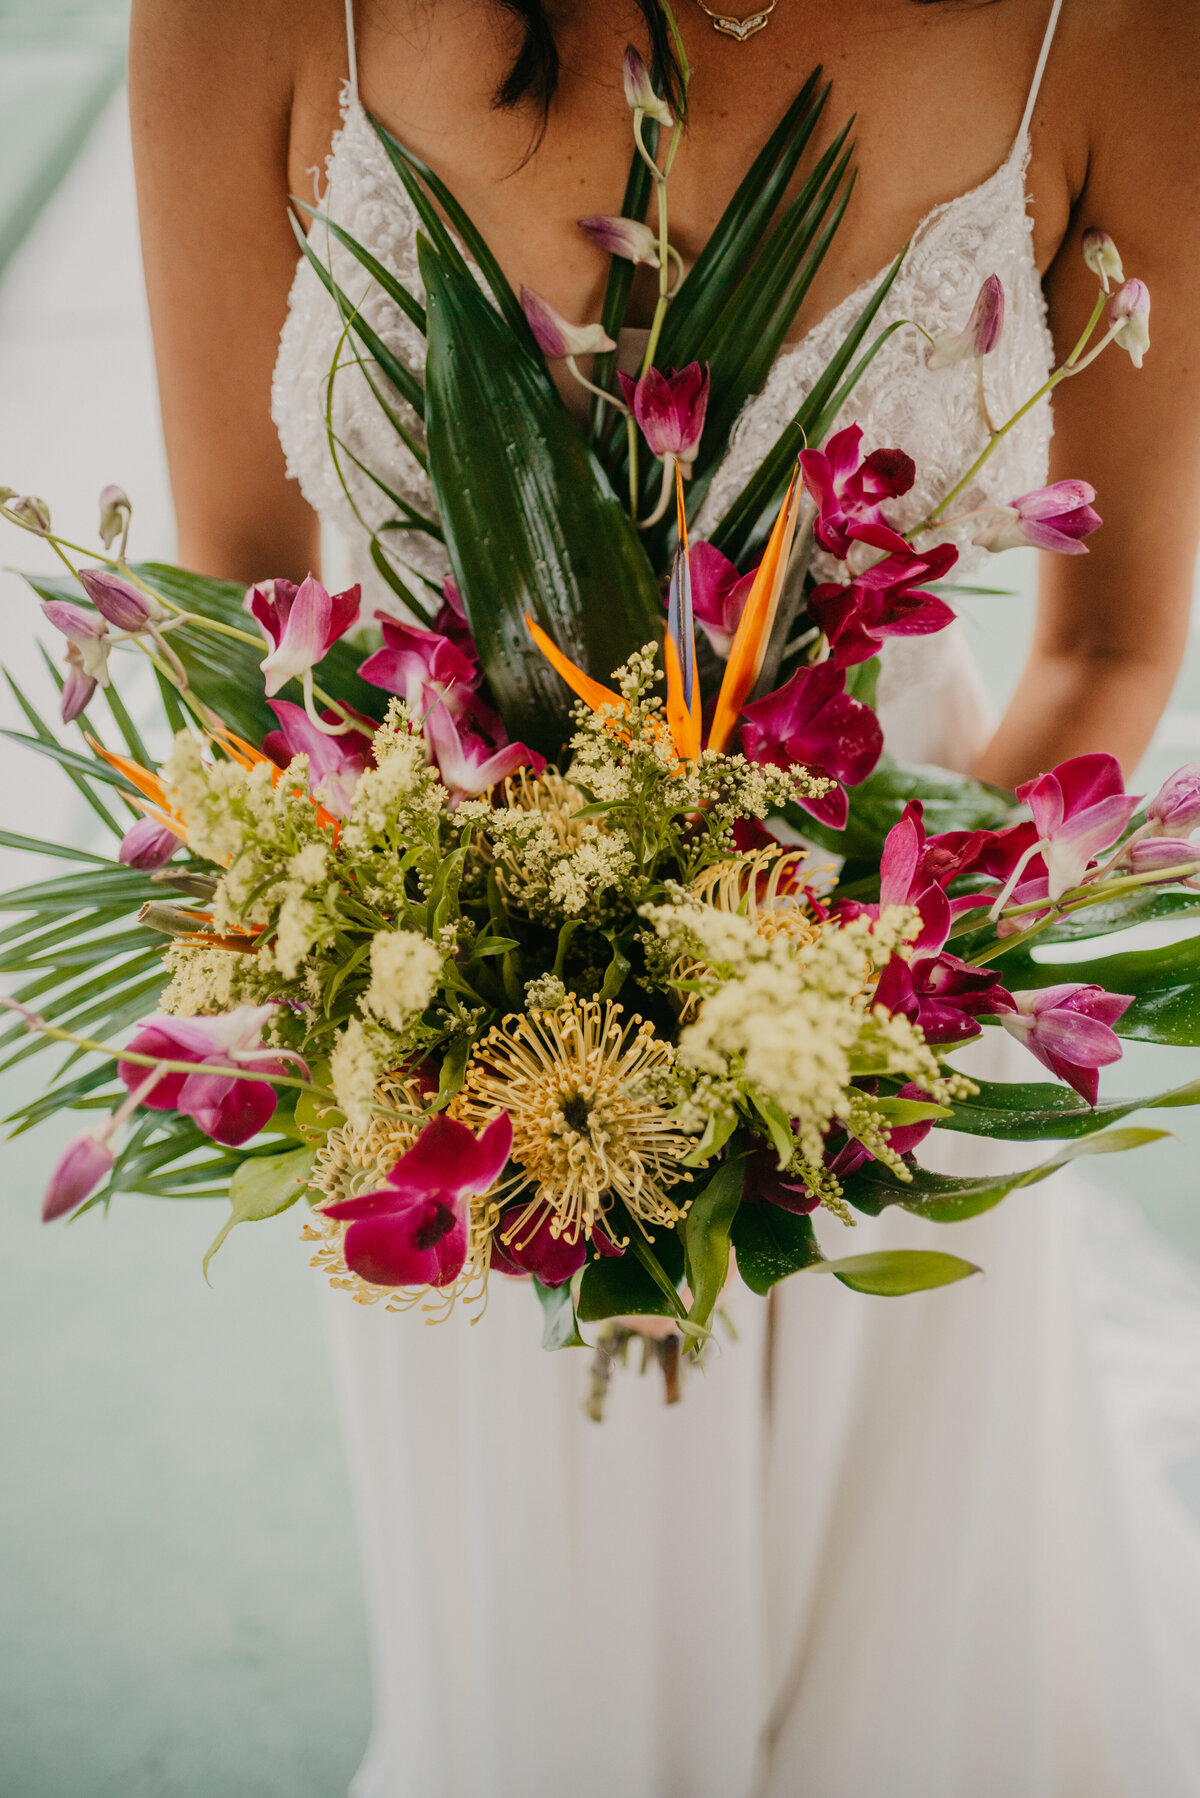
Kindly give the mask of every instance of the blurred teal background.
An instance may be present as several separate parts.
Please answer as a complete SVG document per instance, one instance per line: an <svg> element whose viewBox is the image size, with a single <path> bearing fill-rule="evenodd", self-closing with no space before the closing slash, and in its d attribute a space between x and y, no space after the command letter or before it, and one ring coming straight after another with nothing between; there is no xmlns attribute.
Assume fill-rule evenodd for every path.
<svg viewBox="0 0 1200 1798"><path fill-rule="evenodd" d="M368 1677L351 1510L320 1341L318 1295L292 1215L235 1232L203 1284L199 1261L224 1215L223 1206L123 1201L109 1217L45 1231L37 1219L41 1185L70 1127L59 1125L0 1147L5 1251L0 1258L0 1793L5 1798L333 1798L344 1791L367 1739ZM171 556L173 535L140 273L121 75L125 6L118 1L0 0L0 144L6 173L0 218L0 482L48 497L59 519L90 540L100 486L119 480L135 499L135 553ZM1090 1172L1185 1254L1200 1262L1200 1211L1194 1167L1200 1127L1189 1112L1169 1114L1178 1138L1136 1156L1089 1163ZM1013 597L968 597L964 621L998 706L1014 684L1031 628L1032 557L1021 551L989 564L989 578ZM0 825L37 835L88 831L88 822L46 762L4 746ZM1200 753L1200 648L1195 644L1142 775L1147 787ZM4 660L41 703L53 703L34 645L32 596L13 574L0 572ZM1195 1074L1196 1054L1134 1045L1108 1090L1153 1091ZM33 1093L46 1075L36 1059L5 1080L5 1112ZM39 544L9 538L0 554L28 568L54 566ZM0 878L7 887L37 876L28 860L0 850ZM0 723L20 723L6 694Z"/></svg>

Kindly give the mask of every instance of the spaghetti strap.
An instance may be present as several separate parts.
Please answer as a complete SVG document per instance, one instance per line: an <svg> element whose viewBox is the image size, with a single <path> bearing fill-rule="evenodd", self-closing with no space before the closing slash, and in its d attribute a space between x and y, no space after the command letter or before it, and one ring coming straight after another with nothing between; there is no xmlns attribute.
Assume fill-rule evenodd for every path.
<svg viewBox="0 0 1200 1798"><path fill-rule="evenodd" d="M354 101L358 101L358 81L353 0L345 0L346 30L348 58L348 85L350 98ZM1055 11L1056 16L1061 0L1056 0Z"/></svg>
<svg viewBox="0 0 1200 1798"><path fill-rule="evenodd" d="M1021 145L1028 136L1036 103L1062 7L1062 0L1054 0L1051 11L1014 149ZM352 1L347 0L348 12Z"/></svg>

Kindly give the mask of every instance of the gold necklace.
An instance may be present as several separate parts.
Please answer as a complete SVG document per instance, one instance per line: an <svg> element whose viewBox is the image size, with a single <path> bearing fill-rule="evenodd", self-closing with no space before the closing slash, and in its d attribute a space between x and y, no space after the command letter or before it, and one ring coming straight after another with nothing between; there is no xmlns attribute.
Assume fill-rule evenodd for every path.
<svg viewBox="0 0 1200 1798"><path fill-rule="evenodd" d="M769 4L757 11L740 18L719 13L710 8L703 0L697 0L697 4L710 20L715 31L743 42L755 35L766 27L779 0L770 0Z"/></svg>

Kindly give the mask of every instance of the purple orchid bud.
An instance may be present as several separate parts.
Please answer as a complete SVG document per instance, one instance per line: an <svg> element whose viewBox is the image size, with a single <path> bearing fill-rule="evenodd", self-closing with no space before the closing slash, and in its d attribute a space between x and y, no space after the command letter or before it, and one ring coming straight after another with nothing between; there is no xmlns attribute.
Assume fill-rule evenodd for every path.
<svg viewBox="0 0 1200 1798"><path fill-rule="evenodd" d="M140 871L153 871L165 866L180 846L181 838L155 817L145 816L135 823L124 833L117 858L123 863Z"/></svg>
<svg viewBox="0 0 1200 1798"><path fill-rule="evenodd" d="M1169 869L1182 869L1180 873L1170 877L1190 885L1198 884L1195 876L1200 867L1200 844L1191 839L1161 836L1147 836L1131 842L1128 847L1127 862L1132 874L1150 874Z"/></svg>
<svg viewBox="0 0 1200 1798"><path fill-rule="evenodd" d="M742 744L748 759L788 768L800 763L812 773L839 783L820 797L800 799L801 807L836 830L844 828L848 814L848 800L843 786L860 784L877 764L883 748L883 734L874 710L845 692L846 674L829 662L798 670L784 686L743 708Z"/></svg>
<svg viewBox="0 0 1200 1798"><path fill-rule="evenodd" d="M357 584L333 596L310 574L298 588L288 580L278 579L250 588L243 601L244 609L253 615L272 649L260 665L266 677L265 691L268 698L273 697L290 678L303 678L322 660L328 649L358 621L361 591Z"/></svg>
<svg viewBox="0 0 1200 1798"><path fill-rule="evenodd" d="M605 352L615 349L616 345L600 324L577 326L570 323L534 290L522 285L520 293L521 305L535 339L545 355L553 360Z"/></svg>
<svg viewBox="0 0 1200 1798"><path fill-rule="evenodd" d="M1105 293L1110 293L1110 282L1114 281L1120 284L1125 280L1121 257L1113 240L1108 233L1093 226L1084 232L1082 243L1083 257L1087 268L1097 276Z"/></svg>
<svg viewBox="0 0 1200 1798"><path fill-rule="evenodd" d="M631 111L643 113L669 128L673 123L673 117L665 101L655 92L647 66L636 47L627 44L622 63L623 84L626 102Z"/></svg>
<svg viewBox="0 0 1200 1798"><path fill-rule="evenodd" d="M68 640L67 671L61 701L63 722L71 722L85 710L98 685L107 687L109 683L108 658L112 643L106 621L97 614L67 601L42 602L41 610L47 621Z"/></svg>
<svg viewBox="0 0 1200 1798"><path fill-rule="evenodd" d="M579 227L594 245L609 254L636 264L644 264L655 268L659 266L659 243L656 233L646 224L623 216L594 215L577 220Z"/></svg>
<svg viewBox="0 0 1200 1798"><path fill-rule="evenodd" d="M80 569L79 578L89 599L105 619L116 628L129 633L137 633L153 623L161 622L169 615L161 605L123 578L104 569Z"/></svg>
<svg viewBox="0 0 1200 1798"><path fill-rule="evenodd" d="M72 642L66 652L67 669L61 695L61 715L63 723L71 723L85 711L95 693L98 684L96 679L85 671L80 649Z"/></svg>
<svg viewBox="0 0 1200 1798"><path fill-rule="evenodd" d="M502 726L496 719L498 742L489 742L467 721L454 718L445 701L430 693L431 704L424 722L424 733L443 783L449 791L452 805L457 805L461 799L488 791L520 767L528 766L539 776L545 768L545 758L521 743L507 743Z"/></svg>
<svg viewBox="0 0 1200 1798"><path fill-rule="evenodd" d="M973 543L995 553L1011 548L1029 546L1062 554L1088 553L1082 539L1098 529L1103 521L1091 504L1095 497L1095 489L1086 481L1064 480L1016 498L1009 506L992 510L988 524L972 538Z"/></svg>
<svg viewBox="0 0 1200 1798"><path fill-rule="evenodd" d="M73 1211L95 1191L111 1171L115 1160L112 1150L91 1133L84 1133L70 1142L59 1158L50 1176L43 1199L42 1214L43 1221L49 1223Z"/></svg>
<svg viewBox="0 0 1200 1798"><path fill-rule="evenodd" d="M112 544L127 533L131 517L131 503L127 495L121 487L111 484L104 487L99 496L100 517L98 533L105 551L111 549Z"/></svg>
<svg viewBox="0 0 1200 1798"><path fill-rule="evenodd" d="M1200 763L1193 763L1178 769L1164 784L1148 805L1148 817L1155 828L1156 834L1169 834L1177 836L1195 829L1200 823Z"/></svg>
<svg viewBox="0 0 1200 1798"><path fill-rule="evenodd" d="M388 1286L451 1286L467 1260L469 1199L487 1192L504 1171L513 1144L510 1114L502 1112L477 1138L467 1126L442 1114L435 1115L391 1171L383 1188L321 1208L325 1216L348 1223L343 1252L348 1267L370 1283Z"/></svg>
<svg viewBox="0 0 1200 1798"><path fill-rule="evenodd" d="M30 529L41 534L48 534L51 529L51 513L47 502L35 496L26 495L13 499L8 506L9 513Z"/></svg>
<svg viewBox="0 0 1200 1798"><path fill-rule="evenodd" d="M1005 295L1003 285L998 276L992 273L982 283L965 326L957 333L937 336L927 353L927 366L932 369L942 368L972 357L981 358L989 354L996 348L1002 332L1005 308Z"/></svg>
<svg viewBox="0 0 1200 1798"><path fill-rule="evenodd" d="M1136 278L1124 282L1113 295L1108 308L1109 325L1114 328L1114 340L1128 352L1135 368L1141 368L1144 355L1150 345L1149 327L1150 305L1150 293L1145 284Z"/></svg>
<svg viewBox="0 0 1200 1798"><path fill-rule="evenodd" d="M658 457L673 456L687 470L698 452L709 395L710 378L708 366L693 362L681 370L669 369L664 373L652 367L637 381L621 373L618 377L622 391L653 454Z"/></svg>
<svg viewBox="0 0 1200 1798"><path fill-rule="evenodd" d="M262 1130L276 1109L276 1095L267 1081L239 1079L239 1064L259 1074L279 1075L296 1071L307 1076L307 1067L300 1057L284 1051L274 1055L262 1047L262 1029L275 1010L272 1002L258 1007L242 1006L216 1016L182 1017L158 1014L142 1022L126 1050L158 1060L194 1063L194 1072L166 1071L139 1100L150 1109L177 1110L189 1116L205 1134L228 1146L239 1146ZM139 1064L119 1060L117 1073L131 1092L143 1090L147 1070Z"/></svg>
<svg viewBox="0 0 1200 1798"><path fill-rule="evenodd" d="M1053 902L1082 881L1095 856L1114 845L1140 802L1139 796L1125 794L1122 774L1116 758L1105 752L1073 757L1055 769L1017 787L1015 796L1030 807L1037 833L1036 846L1044 858L1048 879L1048 897ZM1026 861L1032 856L1034 844L1023 853Z"/></svg>
<svg viewBox="0 0 1200 1798"><path fill-rule="evenodd" d="M1122 1046L1113 1028L1130 1005L1133 997L1109 993L1095 985L1068 984L1014 995L1016 1011L1000 1013L1002 1025L1018 1040L1024 1043L1044 1066L1079 1093L1090 1106L1097 1104L1099 1068L1121 1059Z"/></svg>

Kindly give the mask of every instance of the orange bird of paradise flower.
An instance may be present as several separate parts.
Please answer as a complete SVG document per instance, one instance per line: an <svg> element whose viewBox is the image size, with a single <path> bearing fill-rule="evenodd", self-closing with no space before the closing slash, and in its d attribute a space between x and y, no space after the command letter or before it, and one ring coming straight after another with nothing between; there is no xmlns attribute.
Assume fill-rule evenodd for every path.
<svg viewBox="0 0 1200 1798"><path fill-rule="evenodd" d="M749 593L730 650L706 746L709 750L724 751L733 735L737 720L759 677L776 616L797 521L798 477L794 473ZM691 580L682 478L676 464L678 539L668 597L668 613L664 647L667 681L666 721L676 753L683 764L698 761L702 745L699 683L697 678ZM577 668L527 612L524 620L536 644L567 684L595 713L607 709L617 718L629 710L623 697Z"/></svg>

